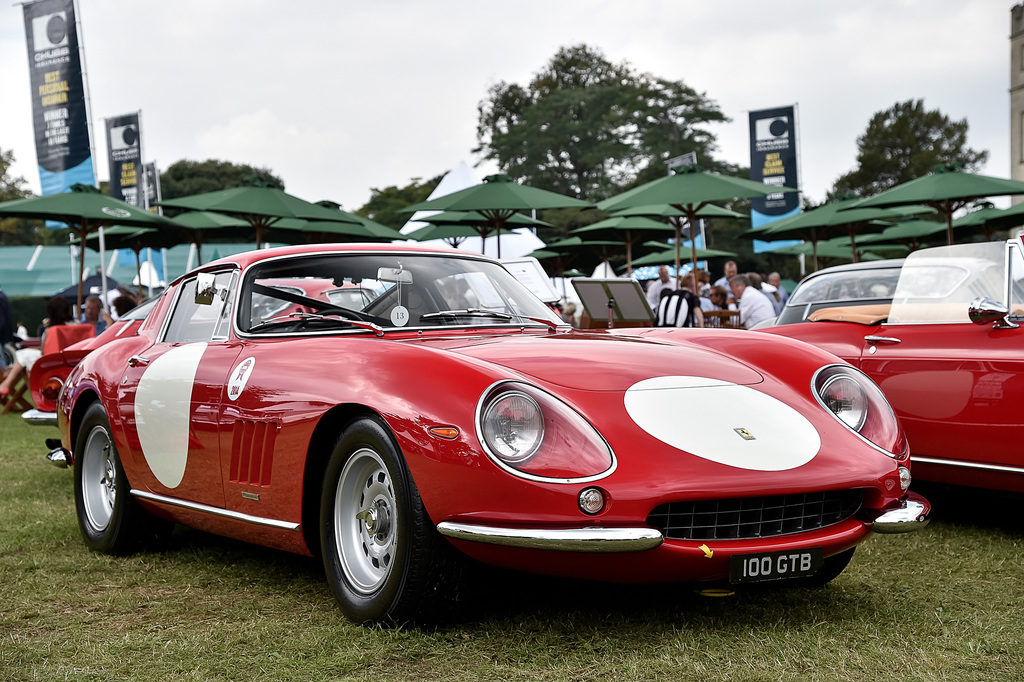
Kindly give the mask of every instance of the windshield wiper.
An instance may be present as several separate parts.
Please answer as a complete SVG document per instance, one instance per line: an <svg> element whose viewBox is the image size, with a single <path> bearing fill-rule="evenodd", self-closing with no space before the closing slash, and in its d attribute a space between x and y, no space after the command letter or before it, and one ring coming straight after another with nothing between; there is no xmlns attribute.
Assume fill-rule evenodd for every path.
<svg viewBox="0 0 1024 682"><path fill-rule="evenodd" d="M250 333L260 328L281 323L289 319L295 319L304 321L315 320L325 320L341 322L360 328L372 331L379 337L384 337L384 329L376 324L351 317L340 310L328 313L293 312L286 316L281 318L276 318L260 323L249 329Z"/></svg>
<svg viewBox="0 0 1024 682"><path fill-rule="evenodd" d="M420 316L420 320L431 319L447 316L458 316L485 317L499 319L508 321L512 320L514 316L507 313L477 308L469 308L467 309L456 309L427 313Z"/></svg>

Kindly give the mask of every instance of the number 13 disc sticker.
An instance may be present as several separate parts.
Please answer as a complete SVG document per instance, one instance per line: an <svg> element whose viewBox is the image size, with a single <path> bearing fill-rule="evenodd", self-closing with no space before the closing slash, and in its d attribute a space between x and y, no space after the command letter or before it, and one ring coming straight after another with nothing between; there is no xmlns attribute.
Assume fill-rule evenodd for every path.
<svg viewBox="0 0 1024 682"><path fill-rule="evenodd" d="M408 309L404 306L399 305L392 309L390 316L392 324L397 327L402 327L408 324L410 318Z"/></svg>

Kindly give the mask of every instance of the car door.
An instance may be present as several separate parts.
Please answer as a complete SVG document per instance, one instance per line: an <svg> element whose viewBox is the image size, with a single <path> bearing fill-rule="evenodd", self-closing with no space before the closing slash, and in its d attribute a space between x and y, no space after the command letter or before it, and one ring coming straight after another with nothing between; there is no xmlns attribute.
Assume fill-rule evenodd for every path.
<svg viewBox="0 0 1024 682"><path fill-rule="evenodd" d="M170 313L155 342L130 359L119 388L119 403L133 453L141 454L142 483L156 494L216 507L224 507L224 495L219 463L220 447L218 415L224 395L225 379L239 351L239 343L230 340L228 331L237 272L232 269L213 273L203 273L179 283Z"/></svg>
<svg viewBox="0 0 1024 682"><path fill-rule="evenodd" d="M905 322L884 324L866 336L861 360L862 368L877 382L903 422L914 457L938 458L999 466L1024 467L1024 421L1020 417L1020 408L1024 403L1024 327L971 323L967 318L968 304L961 293L954 304L939 300L959 321L914 321L911 315L901 314L893 316ZM1024 298L1019 282L1024 276L1024 265L1017 240L1005 245L1003 261L1008 275L1002 281L1002 292L995 293L1013 312L1024 312ZM963 288L976 287L977 272L964 277Z"/></svg>

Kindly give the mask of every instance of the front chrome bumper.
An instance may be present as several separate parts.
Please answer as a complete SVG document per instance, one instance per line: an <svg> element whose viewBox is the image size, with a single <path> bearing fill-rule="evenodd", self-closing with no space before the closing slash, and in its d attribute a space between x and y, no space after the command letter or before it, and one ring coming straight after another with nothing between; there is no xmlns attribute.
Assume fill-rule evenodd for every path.
<svg viewBox="0 0 1024 682"><path fill-rule="evenodd" d="M22 414L22 419L33 425L42 426L58 426L57 412L45 412L38 409L30 409Z"/></svg>
<svg viewBox="0 0 1024 682"><path fill-rule="evenodd" d="M619 528L589 527L569 529L545 529L507 528L450 522L441 522L436 527L441 534L451 538L511 547L576 552L605 553L636 552L656 548L664 541L660 531L648 528Z"/></svg>
<svg viewBox="0 0 1024 682"><path fill-rule="evenodd" d="M930 504L924 497L908 491L907 497L899 507L885 512L876 518L871 524L872 531L879 533L904 533L918 530L928 525L931 508Z"/></svg>

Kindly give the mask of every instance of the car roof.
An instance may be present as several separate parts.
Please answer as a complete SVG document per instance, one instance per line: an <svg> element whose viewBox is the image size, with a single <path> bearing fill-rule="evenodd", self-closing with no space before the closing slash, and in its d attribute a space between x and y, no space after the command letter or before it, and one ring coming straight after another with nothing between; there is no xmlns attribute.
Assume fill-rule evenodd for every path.
<svg viewBox="0 0 1024 682"><path fill-rule="evenodd" d="M804 279L806 279L836 272L841 272L876 269L901 268L905 260L903 257L898 259L886 259L843 264L827 267L809 274Z"/></svg>

